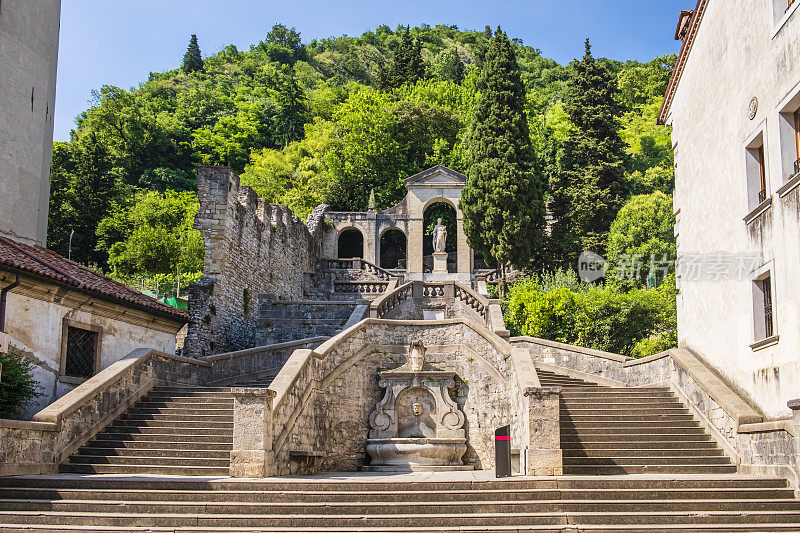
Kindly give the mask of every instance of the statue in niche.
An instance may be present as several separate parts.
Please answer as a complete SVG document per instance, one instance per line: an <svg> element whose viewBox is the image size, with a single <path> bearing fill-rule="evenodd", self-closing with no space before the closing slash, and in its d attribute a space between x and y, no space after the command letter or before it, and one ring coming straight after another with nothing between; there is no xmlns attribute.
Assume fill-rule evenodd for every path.
<svg viewBox="0 0 800 533"><path fill-rule="evenodd" d="M447 235L447 231L446 226L442 224L442 219L438 217L437 223L434 229L433 234L433 244L434 252L440 253L445 251Z"/></svg>

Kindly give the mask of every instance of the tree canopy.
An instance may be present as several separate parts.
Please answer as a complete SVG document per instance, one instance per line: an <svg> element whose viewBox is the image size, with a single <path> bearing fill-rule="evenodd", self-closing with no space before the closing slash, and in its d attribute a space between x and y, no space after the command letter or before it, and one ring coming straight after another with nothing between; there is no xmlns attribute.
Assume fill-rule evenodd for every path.
<svg viewBox="0 0 800 533"><path fill-rule="evenodd" d="M356 37L338 36L304 42L298 30L276 23L261 41L243 50L231 45L203 59L195 38L191 40L186 59L165 72L153 72L132 90L103 85L94 94L90 107L78 117L69 143L54 143L48 246L65 255L73 229L72 257L125 279L165 275L166 270L200 268L199 263L186 260L189 232L188 215L198 164L226 164L241 175L241 180L269 201L286 205L302 217L323 201L341 210L365 209L372 188L379 208L387 208L403 198L403 178L440 163L469 175L478 144L498 155L474 169L475 176L494 176L487 202L500 208L487 219L485 243L493 243L498 257L523 260L542 247L539 198L547 193L552 207L562 169L583 177L574 186L589 187L579 195L576 189L561 198L580 200L586 207L594 196L607 203L595 236L605 243L611 222L629 194L671 193L674 179L669 129L654 124L663 89L676 58L670 55L645 63L590 58L585 65L563 66L543 56L538 49L489 31L466 31L454 26L379 26ZM603 101L597 124L582 112L576 75L582 68L585 87ZM604 156L584 174L570 162L597 153ZM171 220L183 220L180 226L146 213L172 211ZM496 132L515 132L512 139L491 139ZM500 211L509 220L508 228L497 226ZM487 120L483 130L473 123L476 114ZM393 83L382 86L381 77L394 72ZM158 233L166 244L148 247ZM554 254L552 262L566 265L570 261ZM503 109L491 110L489 101L503 102ZM545 192L542 168L551 181ZM531 179L532 187L512 188ZM620 141L604 134L614 129ZM514 73L506 80L498 72ZM608 183L621 187L619 195Z"/></svg>

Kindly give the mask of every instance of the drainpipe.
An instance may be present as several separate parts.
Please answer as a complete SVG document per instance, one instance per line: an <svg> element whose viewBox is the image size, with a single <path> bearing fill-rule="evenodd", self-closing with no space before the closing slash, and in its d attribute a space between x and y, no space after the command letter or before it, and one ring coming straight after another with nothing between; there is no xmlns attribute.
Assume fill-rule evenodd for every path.
<svg viewBox="0 0 800 533"><path fill-rule="evenodd" d="M6 313L7 295L9 292L20 284L20 278L19 274L16 274L15 281L3 288L0 292L0 333L5 333L5 319Z"/></svg>

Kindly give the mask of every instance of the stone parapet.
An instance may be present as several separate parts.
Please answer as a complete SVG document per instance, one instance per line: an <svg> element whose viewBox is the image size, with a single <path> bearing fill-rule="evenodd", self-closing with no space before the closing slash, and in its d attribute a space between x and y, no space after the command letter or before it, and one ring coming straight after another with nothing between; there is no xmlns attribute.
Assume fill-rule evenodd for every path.
<svg viewBox="0 0 800 533"><path fill-rule="evenodd" d="M529 387L524 390L527 412L527 449L525 453L525 474L535 476L551 476L563 474L562 454L560 440L560 401L561 387Z"/></svg>
<svg viewBox="0 0 800 533"><path fill-rule="evenodd" d="M273 443L273 427L272 404L276 394L273 390L262 388L232 388L234 404L233 447L230 456L230 476L235 477L263 477L275 475L274 455L272 451Z"/></svg>

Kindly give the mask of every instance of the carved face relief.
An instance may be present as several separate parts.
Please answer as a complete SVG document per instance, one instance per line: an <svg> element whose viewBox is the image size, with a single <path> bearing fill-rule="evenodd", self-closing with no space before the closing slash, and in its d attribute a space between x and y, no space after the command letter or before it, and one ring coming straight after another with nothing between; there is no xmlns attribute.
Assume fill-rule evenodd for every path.
<svg viewBox="0 0 800 533"><path fill-rule="evenodd" d="M412 406L413 412L415 416L420 417L423 413L423 407L421 403L414 403Z"/></svg>

